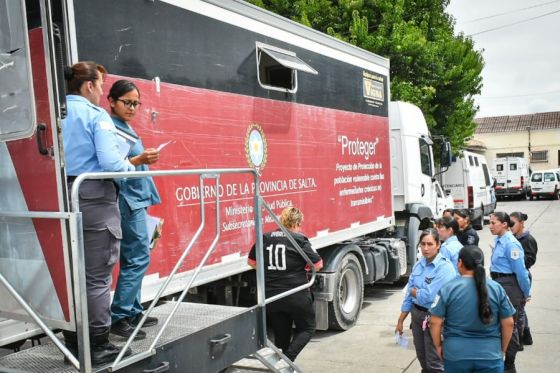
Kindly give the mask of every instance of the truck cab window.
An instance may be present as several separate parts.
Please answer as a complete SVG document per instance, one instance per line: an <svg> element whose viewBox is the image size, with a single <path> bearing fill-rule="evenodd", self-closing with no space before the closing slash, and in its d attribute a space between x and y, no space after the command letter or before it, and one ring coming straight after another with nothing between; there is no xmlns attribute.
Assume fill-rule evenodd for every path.
<svg viewBox="0 0 560 373"><path fill-rule="evenodd" d="M285 50L257 42L256 48L257 66L257 75L259 83L263 88L293 93L297 92L297 73L300 71L316 75L318 72L306 63L297 57L295 53L290 51Z"/></svg>
<svg viewBox="0 0 560 373"><path fill-rule="evenodd" d="M422 173L431 177L432 175L432 168L431 164L432 164L430 149L430 145L423 139L419 139L420 156L421 166Z"/></svg>
<svg viewBox="0 0 560 373"><path fill-rule="evenodd" d="M35 106L33 92L33 81L31 71L26 19L23 0L12 1L0 0L0 114L0 141L7 141L29 137L34 133L36 123L35 114Z"/></svg>

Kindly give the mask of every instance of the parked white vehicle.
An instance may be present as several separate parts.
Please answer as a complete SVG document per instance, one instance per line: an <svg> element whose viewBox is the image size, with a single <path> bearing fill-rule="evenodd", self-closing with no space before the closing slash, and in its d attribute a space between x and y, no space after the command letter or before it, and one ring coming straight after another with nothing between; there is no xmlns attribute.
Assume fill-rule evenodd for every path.
<svg viewBox="0 0 560 373"><path fill-rule="evenodd" d="M503 157L494 159L493 174L497 181L495 190L497 198L499 199L504 196L516 196L522 198L526 198L529 194L529 179L530 173L528 161L524 158L518 157Z"/></svg>
<svg viewBox="0 0 560 373"><path fill-rule="evenodd" d="M462 151L459 157L454 160L448 170L442 174L442 180L443 188L452 195L455 209L468 209L470 214L471 220L474 228L480 230L483 224L483 218L493 212L495 208L495 202L492 197L492 181L485 156L467 151Z"/></svg>
<svg viewBox="0 0 560 373"><path fill-rule="evenodd" d="M530 183L530 199L533 200L535 196L536 198L545 197L550 197L557 200L560 199L560 170L556 169L552 169L550 170L546 170L534 171L531 176Z"/></svg>

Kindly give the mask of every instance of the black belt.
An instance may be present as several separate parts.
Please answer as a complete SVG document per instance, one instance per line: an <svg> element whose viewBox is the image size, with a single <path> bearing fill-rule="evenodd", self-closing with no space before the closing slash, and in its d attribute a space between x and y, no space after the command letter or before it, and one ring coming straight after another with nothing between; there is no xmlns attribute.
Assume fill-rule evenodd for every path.
<svg viewBox="0 0 560 373"><path fill-rule="evenodd" d="M419 310L424 312L428 312L428 308L423 307L416 304L413 304L414 307Z"/></svg>
<svg viewBox="0 0 560 373"><path fill-rule="evenodd" d="M513 277L516 275L512 273L505 273L491 272L490 274L492 279L494 279L504 277Z"/></svg>

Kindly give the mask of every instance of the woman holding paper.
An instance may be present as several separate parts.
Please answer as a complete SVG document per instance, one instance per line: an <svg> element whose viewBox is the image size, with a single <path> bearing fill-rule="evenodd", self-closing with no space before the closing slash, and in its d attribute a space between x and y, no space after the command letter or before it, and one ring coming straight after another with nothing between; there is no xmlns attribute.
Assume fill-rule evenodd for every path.
<svg viewBox="0 0 560 373"><path fill-rule="evenodd" d="M152 205L160 203L160 198L152 178L148 177L121 179L117 181L119 185L119 206L122 218L121 225L123 236L121 243L120 258L120 271L111 309L112 317L111 333L128 338L142 318L141 291L142 280L150 262L150 250L151 232L148 232L147 219L147 208ZM119 80L114 83L108 95L114 124L130 148L124 156L136 167L136 171L148 171L148 165L157 162L159 154L159 150L151 148L144 149L142 142L130 124L141 104L139 90L133 82L126 80ZM156 317L148 317L142 326L146 327L156 325L158 321ZM145 331L140 330L137 334L135 339L142 339L146 337Z"/></svg>
<svg viewBox="0 0 560 373"><path fill-rule="evenodd" d="M119 242L121 238L121 218L117 202L118 197L117 186L112 179L88 179L81 183L79 191L79 206L82 213L86 284L89 332L91 344L91 356L93 365L101 365L113 361L121 350L109 341L109 330L111 325L110 296L112 272L119 255ZM64 75L67 85L67 116L62 122L62 132L67 180L69 191L80 174L92 172L120 172L133 171L134 167L130 162L120 155L116 129L107 112L98 105L103 94L103 85L107 71L103 66L91 61L82 61L64 69ZM65 344L74 355L78 356L78 341L76 332L64 331ZM129 349L125 354L131 354Z"/></svg>
<svg viewBox="0 0 560 373"><path fill-rule="evenodd" d="M440 244L438 232L433 228L429 228L421 232L419 243L423 257L413 266L409 279L405 296L395 330L398 335L402 335L404 330L404 321L411 312L411 326L416 353L423 372L435 373L439 372L443 373L443 362L439 356L433 344L428 323L429 315L428 311L441 287L455 278L456 274L454 267L446 258L439 254Z"/></svg>

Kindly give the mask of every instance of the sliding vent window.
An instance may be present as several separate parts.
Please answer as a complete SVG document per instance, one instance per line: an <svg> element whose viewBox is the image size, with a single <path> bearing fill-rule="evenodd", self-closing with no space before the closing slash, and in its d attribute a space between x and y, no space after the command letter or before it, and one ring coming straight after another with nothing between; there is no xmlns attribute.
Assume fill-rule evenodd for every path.
<svg viewBox="0 0 560 373"><path fill-rule="evenodd" d="M0 0L0 141L14 140L29 137L35 132L35 108L28 39L27 30L25 4L25 0Z"/></svg>
<svg viewBox="0 0 560 373"><path fill-rule="evenodd" d="M263 88L293 93L297 91L297 72L299 71L316 75L318 72L296 56L294 52L289 51L267 45L257 42L256 47L257 51L256 56L257 56L258 76L259 83Z"/></svg>

